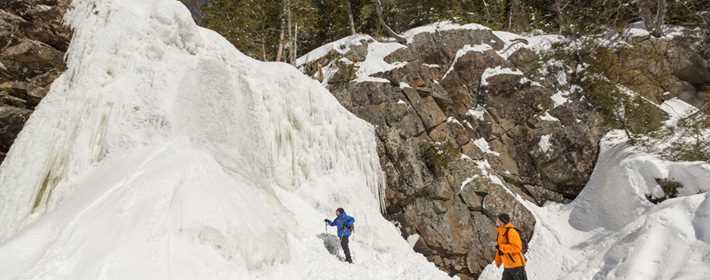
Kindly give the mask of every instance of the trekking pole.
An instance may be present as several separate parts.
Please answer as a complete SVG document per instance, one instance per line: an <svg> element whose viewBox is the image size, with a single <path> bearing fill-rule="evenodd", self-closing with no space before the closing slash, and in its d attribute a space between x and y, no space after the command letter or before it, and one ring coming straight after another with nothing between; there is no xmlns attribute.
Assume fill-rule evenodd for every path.
<svg viewBox="0 0 710 280"><path fill-rule="evenodd" d="M324 222L325 228L325 233L328 234L328 226L327 222Z"/></svg>

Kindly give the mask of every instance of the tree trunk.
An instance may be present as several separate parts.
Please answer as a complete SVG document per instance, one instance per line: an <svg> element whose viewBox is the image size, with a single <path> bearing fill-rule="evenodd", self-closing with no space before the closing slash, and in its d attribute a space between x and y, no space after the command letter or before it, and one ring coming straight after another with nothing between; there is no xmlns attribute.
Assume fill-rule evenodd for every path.
<svg viewBox="0 0 710 280"><path fill-rule="evenodd" d="M655 23L653 32L652 33L654 36L659 37L663 36L663 29L666 7L666 0L657 0L656 13Z"/></svg>
<svg viewBox="0 0 710 280"><path fill-rule="evenodd" d="M294 33L293 31L294 37L292 41L291 58L291 64L294 65L296 64L296 61L298 53L297 54L298 46L298 23L296 22L294 26Z"/></svg>
<svg viewBox="0 0 710 280"><path fill-rule="evenodd" d="M346 0L347 9L349 20L349 24L351 32L353 35L357 33L355 28L354 19L352 8L351 0Z"/></svg>
<svg viewBox="0 0 710 280"><path fill-rule="evenodd" d="M506 26L506 30L508 31L512 31L512 21L514 10L514 0L508 0L506 4L506 7L508 16Z"/></svg>
<svg viewBox="0 0 710 280"><path fill-rule="evenodd" d="M508 14L507 25L507 31L522 31L526 30L529 26L528 16L524 10L519 0L507 0L507 9Z"/></svg>
<svg viewBox="0 0 710 280"><path fill-rule="evenodd" d="M555 4L555 9L557 13L559 29L558 27L558 33L562 34L564 32L566 24L565 22L564 15L564 10L565 10L568 3L563 4L564 0L556 0L554 4Z"/></svg>
<svg viewBox="0 0 710 280"><path fill-rule="evenodd" d="M484 7L485 16L485 20L486 24L490 24L492 20L491 17L490 8L488 3L484 0L482 0Z"/></svg>
<svg viewBox="0 0 710 280"><path fill-rule="evenodd" d="M281 61L282 59L283 52L284 48L284 42L285 30L282 28L281 30L279 44L275 61Z"/></svg>
<svg viewBox="0 0 710 280"><path fill-rule="evenodd" d="M380 24L384 29L388 35L396 39L399 43L406 44L407 40L404 37L397 33L388 26L384 20L384 13L382 5L381 0L373 0L374 4L375 4L378 17Z"/></svg>
<svg viewBox="0 0 710 280"><path fill-rule="evenodd" d="M288 55L284 55L284 62L290 62L292 55L293 57L292 43L293 39L292 24L292 19L290 5L290 0L285 0L287 9L286 11L287 15L287 26L288 38L286 41L286 47L288 50Z"/></svg>
<svg viewBox="0 0 710 280"><path fill-rule="evenodd" d="M653 36L658 37L663 36L663 32L662 27L663 27L666 8L666 0L639 0L638 2L639 14L643 21L646 28Z"/></svg>
<svg viewBox="0 0 710 280"><path fill-rule="evenodd" d="M285 43L286 21L286 16L288 8L288 0L282 0L282 9L281 20L280 35L279 44L277 52L276 61L282 61L283 54Z"/></svg>
<svg viewBox="0 0 710 280"><path fill-rule="evenodd" d="M263 61L267 61L267 57L265 44L266 40L264 39L262 39L261 43L262 53Z"/></svg>

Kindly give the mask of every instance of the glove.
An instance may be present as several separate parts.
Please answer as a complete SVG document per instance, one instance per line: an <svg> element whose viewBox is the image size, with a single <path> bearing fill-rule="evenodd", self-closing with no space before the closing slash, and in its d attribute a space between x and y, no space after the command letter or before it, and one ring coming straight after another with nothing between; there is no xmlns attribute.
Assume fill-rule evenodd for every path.
<svg viewBox="0 0 710 280"><path fill-rule="evenodd" d="M328 219L324 219L324 223L325 222L329 224L332 222Z"/></svg>
<svg viewBox="0 0 710 280"><path fill-rule="evenodd" d="M499 251L500 251L499 246L500 245L495 245L496 250Z"/></svg>

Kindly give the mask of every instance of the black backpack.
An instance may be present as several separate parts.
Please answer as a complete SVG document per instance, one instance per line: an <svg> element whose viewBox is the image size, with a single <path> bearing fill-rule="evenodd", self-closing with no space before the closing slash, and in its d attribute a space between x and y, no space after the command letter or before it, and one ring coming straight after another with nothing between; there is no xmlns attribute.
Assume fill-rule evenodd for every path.
<svg viewBox="0 0 710 280"><path fill-rule="evenodd" d="M523 235L522 231L514 227L511 228L515 230L517 231L519 236L520 236L522 246L521 251L524 259L524 254L526 254L528 250L528 243L526 239ZM504 232L506 243L510 243L509 238L509 230L510 232L511 227L506 227L505 234Z"/></svg>

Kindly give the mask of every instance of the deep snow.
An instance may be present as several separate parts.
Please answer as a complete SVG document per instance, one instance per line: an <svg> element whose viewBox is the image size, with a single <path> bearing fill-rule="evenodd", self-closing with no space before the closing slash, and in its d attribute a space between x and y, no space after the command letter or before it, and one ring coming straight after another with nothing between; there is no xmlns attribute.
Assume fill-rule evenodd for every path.
<svg viewBox="0 0 710 280"><path fill-rule="evenodd" d="M623 131L613 131L603 139L598 163L589 182L580 195L570 204L549 203L542 207L525 202L536 218L535 233L529 247L527 271L530 279L570 279L623 279L627 280L656 279L710 279L710 245L708 237L710 232L710 196L707 192L710 188L710 164L698 162L670 162L640 151L627 143ZM654 206L644 196L662 191L654 178L669 178L682 183L684 188L680 190L680 197L666 200ZM489 264L479 279L484 280L500 279L500 270Z"/></svg>
<svg viewBox="0 0 710 280"><path fill-rule="evenodd" d="M0 169L0 279L450 279L420 255L414 253L395 227L381 216L383 176L378 163L373 128L341 107L325 88L287 64L258 62L243 55L216 33L195 26L186 7L173 0L76 0L66 20L75 30L68 54L68 68L35 111ZM323 218L332 218L334 208L342 206L356 218L356 231L350 243L356 264L344 264L328 252L320 235L324 232Z"/></svg>

